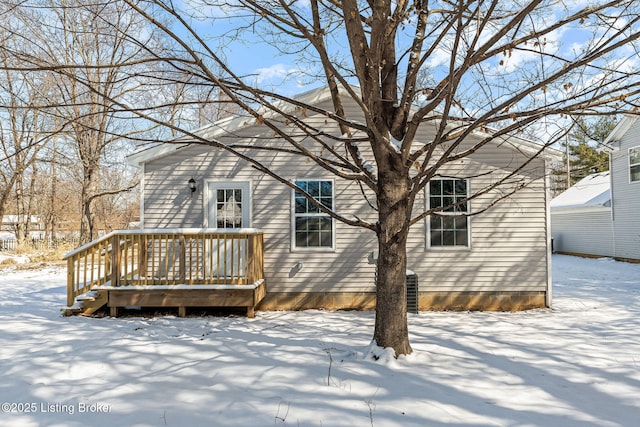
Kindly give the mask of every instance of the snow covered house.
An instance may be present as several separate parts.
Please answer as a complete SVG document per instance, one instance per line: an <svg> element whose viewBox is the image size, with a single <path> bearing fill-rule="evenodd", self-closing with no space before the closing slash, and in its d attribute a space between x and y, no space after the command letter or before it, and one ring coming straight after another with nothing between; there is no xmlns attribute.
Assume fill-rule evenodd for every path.
<svg viewBox="0 0 640 427"><path fill-rule="evenodd" d="M247 306L249 315L256 309L371 309L375 307L375 261L378 246L373 232L348 226L319 211L294 191L259 171L245 161L224 150L183 140L150 147L131 156L129 162L141 168L141 230L119 234L108 247L115 248L123 259L131 259L129 268L102 280L96 290L108 291L108 305L113 308L131 305L176 305L180 307L215 305ZM494 141L451 165L429 184L417 204L421 209L446 197L465 197L506 176L523 178L528 185L484 212L471 216L425 218L411 229L408 246L408 268L412 270L410 291L415 292L415 309L458 309L515 310L549 306L551 297L549 204L547 174L549 159L545 156L535 157L541 146L528 140L512 137ZM257 159L285 179L293 180L318 200L338 212L374 220L376 214L362 195L362 189L355 183L337 179L323 169L284 152L251 148L259 140L262 148L281 143L265 125L250 117L234 116L197 130L202 137L219 140ZM299 112L321 128L327 123L324 115L313 111L333 110L328 89L318 89L298 96L299 103L319 107ZM488 192L467 203L468 213L496 198ZM432 140L436 127L423 127L416 140ZM174 298L179 290L192 292L197 287L198 297ZM88 290L83 279L69 297ZM347 105L347 117L356 117L357 106ZM82 255L77 252L67 257L81 265ZM126 256L122 245L133 245ZM144 293L152 289L157 295L153 298ZM484 138L484 134L472 134L468 138Z"/></svg>
<svg viewBox="0 0 640 427"><path fill-rule="evenodd" d="M610 183L610 171L588 175L551 201L551 220L554 251L563 253L600 256L614 256L614 238L612 217Z"/></svg>
<svg viewBox="0 0 640 427"><path fill-rule="evenodd" d="M609 256L621 260L636 261L640 259L640 116L625 116L618 124L604 142L610 156L610 171L588 176L551 201L552 217L552 235L554 239L554 249L561 252L599 256Z"/></svg>

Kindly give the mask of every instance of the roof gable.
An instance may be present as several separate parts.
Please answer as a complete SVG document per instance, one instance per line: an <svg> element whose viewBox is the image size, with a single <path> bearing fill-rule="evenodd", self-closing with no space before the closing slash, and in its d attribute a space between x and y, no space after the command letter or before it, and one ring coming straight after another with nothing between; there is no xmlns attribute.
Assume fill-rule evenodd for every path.
<svg viewBox="0 0 640 427"><path fill-rule="evenodd" d="M610 148L616 148L613 146L620 141L625 134L640 118L640 116L634 115L625 115L620 122L616 125L612 131L602 143Z"/></svg>
<svg viewBox="0 0 640 427"><path fill-rule="evenodd" d="M253 126L258 126L254 117L247 114L242 114L223 119L193 131L205 139L211 139L227 135L235 131ZM191 138L187 135L170 142L164 143L136 152L128 157L128 161L131 165L138 166L150 161L169 155L178 150L193 143ZM538 155L543 146L537 142L511 135L499 136L492 142L496 145L529 156ZM305 92L293 98L301 104L319 106L321 103L331 101L331 93L327 86ZM561 161L562 153L555 149L547 147L542 153L542 157L555 161ZM490 136L491 130L485 131L474 131L470 134L479 140ZM291 110L295 108L289 104L283 103L283 110ZM265 117L273 116L277 114L270 110L265 112Z"/></svg>

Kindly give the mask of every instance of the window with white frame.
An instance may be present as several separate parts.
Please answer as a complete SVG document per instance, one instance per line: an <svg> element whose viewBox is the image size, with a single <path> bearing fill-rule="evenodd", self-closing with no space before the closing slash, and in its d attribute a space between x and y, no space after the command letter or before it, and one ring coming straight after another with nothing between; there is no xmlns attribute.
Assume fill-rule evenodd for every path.
<svg viewBox="0 0 640 427"><path fill-rule="evenodd" d="M629 149L629 156L630 178L630 182L640 182L640 146Z"/></svg>
<svg viewBox="0 0 640 427"><path fill-rule="evenodd" d="M325 213L317 206L300 192L293 190L293 227L292 247L295 249L334 249L334 221L332 217ZM299 187L328 209L333 209L334 201L334 185L332 180L299 180L294 183Z"/></svg>
<svg viewBox="0 0 640 427"><path fill-rule="evenodd" d="M468 183L467 179L445 178L438 178L430 181L428 188L429 209L444 208L429 216L429 234L428 239L430 247L469 247L470 242L469 223L469 202L464 200L468 198Z"/></svg>

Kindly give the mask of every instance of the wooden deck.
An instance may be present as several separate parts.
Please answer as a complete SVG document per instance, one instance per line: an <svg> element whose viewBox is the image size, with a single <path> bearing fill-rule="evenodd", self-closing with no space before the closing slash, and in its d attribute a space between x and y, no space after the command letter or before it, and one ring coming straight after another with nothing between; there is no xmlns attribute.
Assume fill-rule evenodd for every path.
<svg viewBox="0 0 640 427"><path fill-rule="evenodd" d="M187 307L246 307L248 316L253 318L255 306L265 297L266 289L263 266L263 232L253 229L226 230L212 229L149 229L137 230L115 231L67 254L67 306L64 310L66 314L82 313L90 314L107 304L110 309L111 316L117 316L119 307L137 306L142 307L178 307L180 316L185 316Z"/></svg>

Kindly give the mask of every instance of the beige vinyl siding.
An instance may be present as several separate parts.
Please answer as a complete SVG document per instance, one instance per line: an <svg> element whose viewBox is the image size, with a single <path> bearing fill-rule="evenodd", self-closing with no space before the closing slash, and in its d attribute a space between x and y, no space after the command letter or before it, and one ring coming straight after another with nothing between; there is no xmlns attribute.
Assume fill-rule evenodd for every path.
<svg viewBox="0 0 640 427"><path fill-rule="evenodd" d="M471 247L467 249L453 248L449 249L439 248L425 249L425 238L413 240L413 248L409 252L409 267L418 274L421 291L545 291L547 286L546 224L543 180L537 180L527 188L503 200L487 211L471 218ZM478 177L470 180L470 195L487 184L488 177L482 178ZM471 211L475 212L493 199L491 195L471 201Z"/></svg>
<svg viewBox="0 0 640 427"><path fill-rule="evenodd" d="M252 168L245 162L222 150L193 144L145 163L144 192L144 224L146 228L165 227L202 227L206 213L204 207L204 183L208 180L243 180L251 182L252 226L265 232L265 271L269 292L374 292L375 267L371 254L378 248L374 232L336 222L336 250L317 253L291 252L291 189ZM411 231L408 244L408 267L419 275L420 291L545 291L547 287L546 216L543 160L536 160L520 173L528 186L471 220L471 249L426 249L426 220L419 221ZM469 177L471 194L503 178L511 166L522 161L522 155L509 148L491 145L449 167L445 173L461 177ZM266 151L249 151L251 155L278 174L291 180L310 178L334 178L331 174L318 167L290 155ZM335 178L335 209L342 215L356 214L361 218L376 222L376 214L363 199L359 185ZM494 191L471 202L472 211L476 211L502 193ZM258 134L255 125L235 132L248 138ZM197 181L198 191L191 196L187 181L192 177ZM416 202L416 211L425 207L424 193ZM297 263L303 263L303 268L297 271ZM261 143L278 143L267 139ZM317 124L325 120L317 117Z"/></svg>
<svg viewBox="0 0 640 427"><path fill-rule="evenodd" d="M205 147L187 147L179 150L172 155L145 164L144 187L143 191L144 203L144 228L197 227L203 227L204 213L202 198L202 186L204 182L200 179L196 179L198 188L197 193L191 193L188 186L189 179L196 176L197 169L192 162L199 152L210 151Z"/></svg>
<svg viewBox="0 0 640 427"><path fill-rule="evenodd" d="M291 189L258 173L235 158L218 150L199 146L193 146L178 151L173 155L156 160L146 166L145 187L145 227L201 227L204 221L203 196L203 180L245 180L252 182L252 226L265 231L265 266L270 290L283 292L304 290L310 292L333 290L340 291L372 291L375 269L361 249L365 247L375 248L374 234L367 230L347 226L336 222L336 251L316 253L291 252ZM326 173L310 166L299 172L299 159L282 159L280 155L273 159L273 154L265 153L273 170L291 179L331 177ZM359 188L337 180L335 189L336 209L342 211L361 195ZM187 181L194 174L200 188L192 198L189 194ZM296 273L295 266L300 262L305 266ZM178 186L184 188L183 195L171 186ZM361 216L367 213L359 208Z"/></svg>
<svg viewBox="0 0 640 427"><path fill-rule="evenodd" d="M610 208L600 207L592 207L580 209L560 209L552 211L552 236L554 240L554 247L556 251L588 255L609 256L614 256L613 227Z"/></svg>
<svg viewBox="0 0 640 427"><path fill-rule="evenodd" d="M612 205L614 216L615 256L621 258L640 259L640 182L630 182L629 167L629 149L640 145L640 122L636 122L624 135L621 140L619 150L615 150L611 155L612 177Z"/></svg>
<svg viewBox="0 0 640 427"><path fill-rule="evenodd" d="M544 163L540 158L527 165L517 176L508 179L517 182L481 196L471 201L471 213L477 212L521 183L526 183L526 187L507 197L485 212L471 217L471 249L453 248L449 249L435 248L426 249L425 221L422 226L422 234L413 238L408 267L418 274L421 291L545 291L547 287L547 276L546 214L544 176ZM514 165L521 165L525 157L511 149L490 144L485 146L469 157L449 166L442 174L462 178L469 178L469 194L473 195L504 178Z"/></svg>

